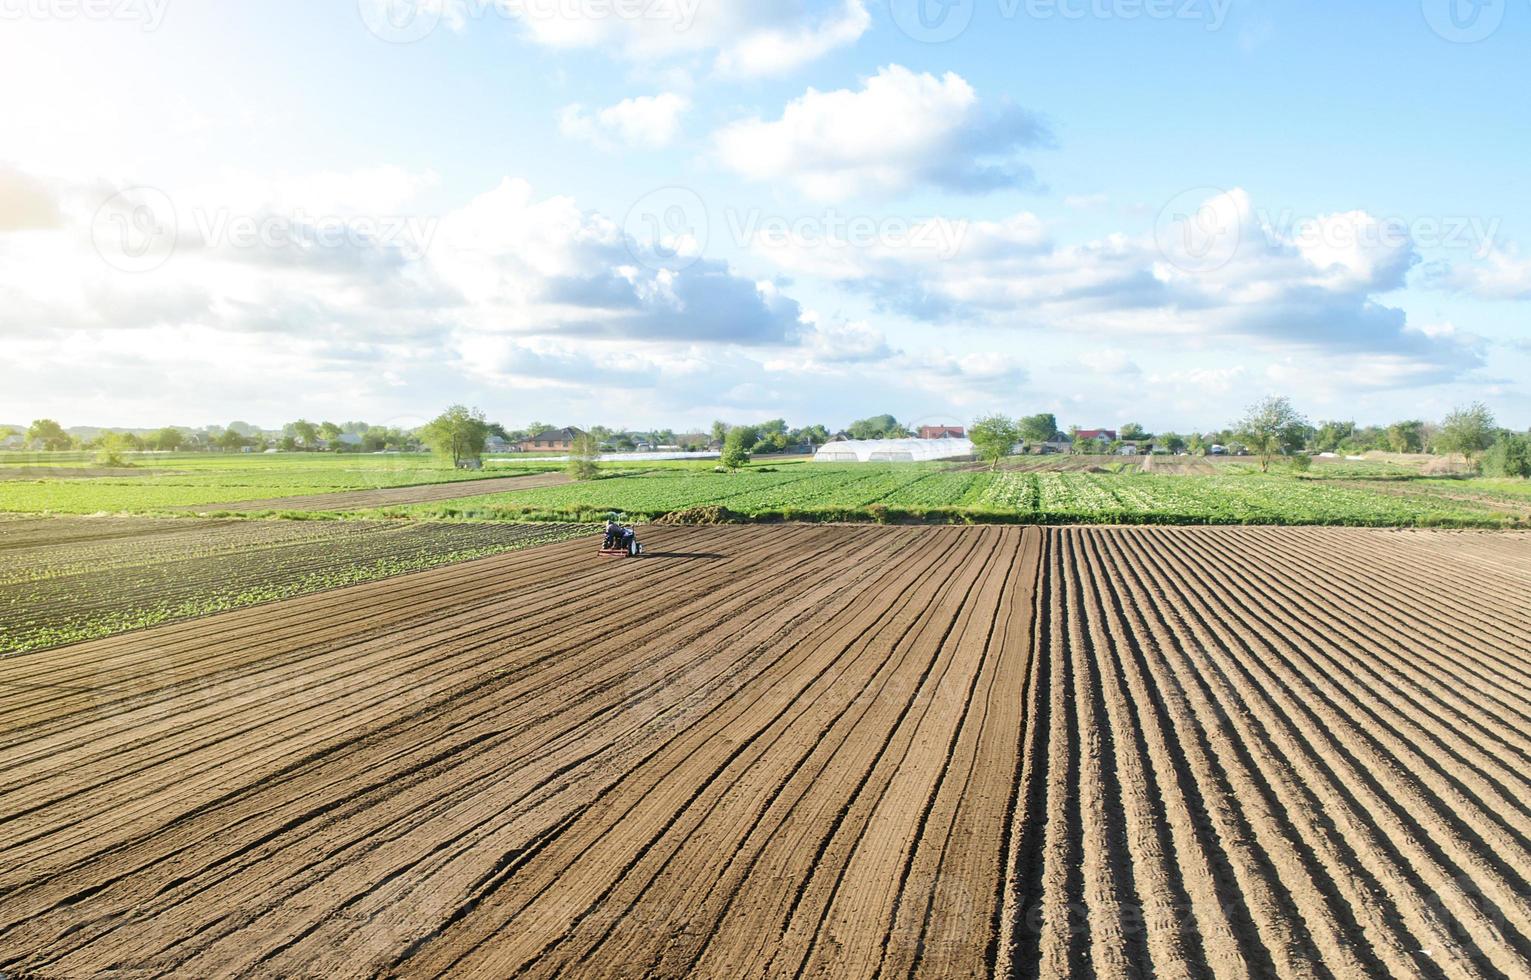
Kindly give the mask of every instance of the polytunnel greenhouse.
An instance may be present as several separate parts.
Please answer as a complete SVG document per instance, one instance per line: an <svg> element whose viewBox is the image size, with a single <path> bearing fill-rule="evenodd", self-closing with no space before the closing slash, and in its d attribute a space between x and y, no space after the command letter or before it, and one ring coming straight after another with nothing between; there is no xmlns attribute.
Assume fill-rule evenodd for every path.
<svg viewBox="0 0 1531 980"><path fill-rule="evenodd" d="M909 439L862 440L827 443L817 451L814 458L816 462L846 463L867 462L917 462L956 459L972 456L975 451L972 442L966 439Z"/></svg>

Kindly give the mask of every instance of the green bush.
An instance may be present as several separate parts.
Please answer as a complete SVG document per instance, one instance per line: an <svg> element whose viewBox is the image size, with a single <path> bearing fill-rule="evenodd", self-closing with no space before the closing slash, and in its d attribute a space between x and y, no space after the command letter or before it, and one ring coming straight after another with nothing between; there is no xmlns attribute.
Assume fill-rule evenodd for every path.
<svg viewBox="0 0 1531 980"><path fill-rule="evenodd" d="M1531 477L1531 437L1515 435L1510 435L1499 439L1484 456L1483 467L1485 474L1492 477Z"/></svg>

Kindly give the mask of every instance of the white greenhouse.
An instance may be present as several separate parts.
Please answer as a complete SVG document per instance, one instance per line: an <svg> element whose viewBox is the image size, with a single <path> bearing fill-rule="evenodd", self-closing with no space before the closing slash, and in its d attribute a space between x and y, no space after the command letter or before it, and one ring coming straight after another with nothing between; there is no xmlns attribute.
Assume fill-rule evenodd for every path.
<svg viewBox="0 0 1531 980"><path fill-rule="evenodd" d="M842 463L873 462L916 462L958 459L974 455L974 446L970 440L953 438L927 439L895 439L828 442L817 451L814 458L815 462Z"/></svg>

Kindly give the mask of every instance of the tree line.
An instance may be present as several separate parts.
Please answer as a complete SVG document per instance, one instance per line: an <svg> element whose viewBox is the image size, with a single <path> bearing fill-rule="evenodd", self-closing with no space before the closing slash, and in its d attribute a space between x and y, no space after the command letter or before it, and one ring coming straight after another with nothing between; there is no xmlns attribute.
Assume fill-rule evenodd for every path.
<svg viewBox="0 0 1531 980"><path fill-rule="evenodd" d="M1437 423L1409 419L1382 426L1359 426L1353 421L1323 421L1313 425L1286 396L1270 396L1251 406L1240 420L1221 430L1183 434L1173 432L1151 433L1138 423L1125 423L1111 441L1101 437L1081 438L1078 426L1069 428L1068 451L1077 454L1113 454L1126 444L1150 443L1168 454L1207 455L1216 445L1257 457L1266 472L1276 457L1291 457L1299 466L1319 452L1356 455L1371 451L1462 456L1470 469L1480 469L1489 476L1531 477L1531 433L1518 433L1499 426L1492 412L1480 402L1454 409ZM979 457L997 467L1005 456L1042 444L1063 441L1055 415L1041 414L1018 419L995 414L976 420L968 431Z"/></svg>

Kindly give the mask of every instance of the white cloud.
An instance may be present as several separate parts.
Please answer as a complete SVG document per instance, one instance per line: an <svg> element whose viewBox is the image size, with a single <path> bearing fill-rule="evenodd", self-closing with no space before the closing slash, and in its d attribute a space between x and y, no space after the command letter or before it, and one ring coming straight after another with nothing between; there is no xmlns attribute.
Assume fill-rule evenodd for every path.
<svg viewBox="0 0 1531 980"><path fill-rule="evenodd" d="M678 58L711 56L714 69L724 74L758 76L786 73L835 49L855 43L870 26L871 20L864 0L828 0L819 3L802 0L733 0L723 3L700 0L636 0L619 4L606 0L566 0L561 3L513 0L503 5L536 43L556 49L605 48L634 63L650 64Z"/></svg>
<svg viewBox="0 0 1531 980"><path fill-rule="evenodd" d="M1048 134L1036 117L1013 107L986 113L971 85L953 72L939 78L891 64L866 80L861 89L821 92L813 88L787 105L779 120L747 119L728 125L715 135L717 150L723 165L748 178L760 181L789 181L810 197L835 200L864 193L890 194L923 184L966 193L1031 184L1032 171L1014 158L1019 149L1044 143Z"/></svg>
<svg viewBox="0 0 1531 980"><path fill-rule="evenodd" d="M1248 194L1237 190L1219 198L1198 220L1218 224L1197 229L1214 241L1236 243L1218 268L1185 268L1181 254L1161 250L1154 236L1115 235L1082 245L1058 245L1035 217L1024 213L1002 222L972 222L955 257L943 258L921 249L868 249L838 253L825 262L812 249L757 249L798 276L821 275L873 296L882 308L933 323L967 322L993 327L1042 329L1106 341L1119 350L1125 337L1147 342L1171 338L1188 350L1211 344L1243 344L1248 349L1299 351L1351 359L1360 383L1423 383L1457 376L1481 363L1479 339L1411 329L1404 311L1381 304L1376 297L1401 287L1417 258L1413 245L1376 233L1378 222L1362 211L1326 216L1314 223L1322 234L1291 239L1257 222Z"/></svg>
<svg viewBox="0 0 1531 980"><path fill-rule="evenodd" d="M667 92L652 96L642 96L626 99L614 105L589 112L581 105L571 105L562 110L560 117L560 130L565 136L583 140L604 149L623 147L654 149L662 148L673 142L680 130L681 118L690 107L690 100L679 94Z"/></svg>
<svg viewBox="0 0 1531 980"><path fill-rule="evenodd" d="M1517 248L1495 246L1487 249L1480 261L1469 265L1453 265L1449 263L1432 263L1425 271L1424 281L1433 287L1466 293L1481 299L1504 301L1531 300L1531 257L1523 257Z"/></svg>

